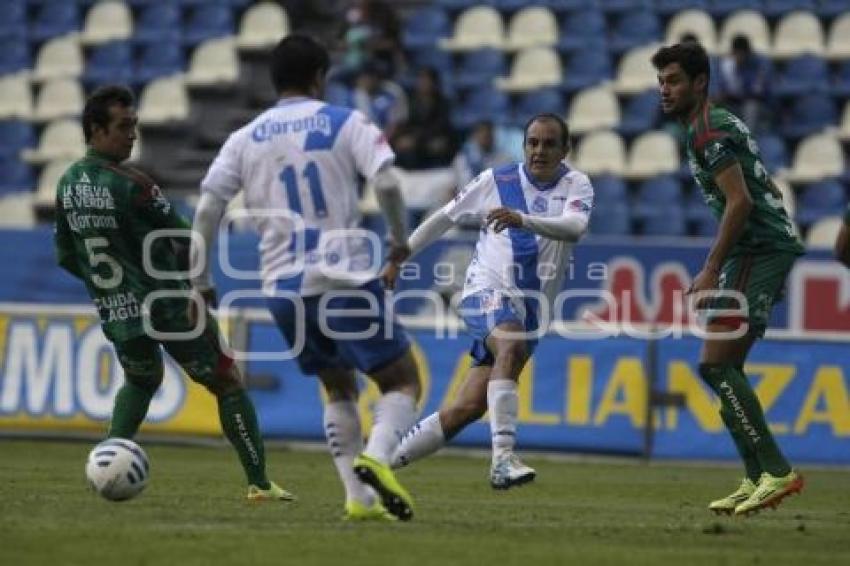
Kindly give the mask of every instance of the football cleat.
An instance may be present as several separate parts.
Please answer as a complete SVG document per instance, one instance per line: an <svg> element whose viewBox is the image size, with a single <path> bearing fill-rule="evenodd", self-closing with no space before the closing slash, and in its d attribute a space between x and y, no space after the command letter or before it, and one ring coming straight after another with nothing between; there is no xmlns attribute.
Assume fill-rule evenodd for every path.
<svg viewBox="0 0 850 566"><path fill-rule="evenodd" d="M397 517L388 512L384 506L379 501L375 501L371 507L368 507L364 504L358 501L353 500L346 502L343 519L347 521L379 521L392 522L397 521Z"/></svg>
<svg viewBox="0 0 850 566"><path fill-rule="evenodd" d="M533 481L536 476L536 471L522 463L515 454L511 453L496 459L491 468L490 475L490 484L493 489L504 490Z"/></svg>
<svg viewBox="0 0 850 566"><path fill-rule="evenodd" d="M354 472L362 482L372 487L378 494L385 509L402 521L409 521L413 515L413 503L412 498L405 488L399 483L389 466L363 454L354 459L353 466Z"/></svg>
<svg viewBox="0 0 850 566"><path fill-rule="evenodd" d="M723 498L712 501L708 506L709 510L718 515L723 514L730 515L735 512L736 507L748 499L756 489L756 484L752 482L749 478L744 478L736 491Z"/></svg>
<svg viewBox="0 0 850 566"><path fill-rule="evenodd" d="M776 477L766 472L762 474L756 489L750 497L736 507L735 516L746 516L768 507L775 509L785 497L794 493L800 493L804 485L804 478L793 470L783 477Z"/></svg>
<svg viewBox="0 0 850 566"><path fill-rule="evenodd" d="M293 494L283 489L273 482L270 482L270 487L267 489L262 489L254 485L249 485L247 499L251 501L266 501L277 500L293 502L297 500L297 497Z"/></svg>

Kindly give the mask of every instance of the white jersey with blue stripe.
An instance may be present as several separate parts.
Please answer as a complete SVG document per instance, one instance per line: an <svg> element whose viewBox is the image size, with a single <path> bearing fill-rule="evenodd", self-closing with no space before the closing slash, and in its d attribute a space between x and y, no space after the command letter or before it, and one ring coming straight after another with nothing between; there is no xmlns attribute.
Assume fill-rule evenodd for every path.
<svg viewBox="0 0 850 566"><path fill-rule="evenodd" d="M454 222L477 220L482 224L473 259L467 270L463 294L464 298L479 292L490 290L510 296L519 297L534 292L541 292L551 307L562 286L573 242L550 239L521 228L510 228L499 233L483 226L487 212L500 207L507 207L533 217L550 218L579 213L589 218L593 202L593 189L587 175L562 165L556 180L544 185L534 183L523 164L512 164L504 167L486 170L471 181L442 211Z"/></svg>
<svg viewBox="0 0 850 566"><path fill-rule="evenodd" d="M361 218L358 206L358 174L370 179L385 165L393 161L394 155L382 132L359 111L308 98L286 98L232 134L222 147L202 183L202 192L209 192L228 202L244 190L244 204L260 234L261 275L264 293L271 295L277 290L293 291L305 296L316 295L331 289L359 285L375 277L380 266L379 249L358 228Z"/></svg>

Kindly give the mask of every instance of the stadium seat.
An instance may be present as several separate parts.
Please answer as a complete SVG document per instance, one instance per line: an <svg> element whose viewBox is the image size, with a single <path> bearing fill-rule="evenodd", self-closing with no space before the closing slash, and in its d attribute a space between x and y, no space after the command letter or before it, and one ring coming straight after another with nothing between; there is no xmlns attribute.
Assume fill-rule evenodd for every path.
<svg viewBox="0 0 850 566"><path fill-rule="evenodd" d="M847 11L847 4L846 0L817 0L816 12L819 17L826 19L843 16Z"/></svg>
<svg viewBox="0 0 850 566"><path fill-rule="evenodd" d="M660 45L651 44L646 46L634 48L623 55L620 61L614 86L615 92L625 95L641 93L651 88L657 88L657 73L651 62L651 58Z"/></svg>
<svg viewBox="0 0 850 566"><path fill-rule="evenodd" d="M785 113L785 120L780 129L783 135L788 138L796 139L816 133L838 122L838 111L832 97L828 94L813 92L794 99L789 112Z"/></svg>
<svg viewBox="0 0 850 566"><path fill-rule="evenodd" d="M181 13L178 4L167 2L149 3L141 9L135 24L133 35L133 41L137 43L182 42Z"/></svg>
<svg viewBox="0 0 850 566"><path fill-rule="evenodd" d="M722 18L728 16L734 12L745 10L757 11L760 10L762 0L708 0L706 10L715 18Z"/></svg>
<svg viewBox="0 0 850 566"><path fill-rule="evenodd" d="M690 10L696 10L704 12L707 4L707 0L654 0L654 9L657 14L664 17L675 17L676 14Z"/></svg>
<svg viewBox="0 0 850 566"><path fill-rule="evenodd" d="M560 60L558 54L554 49L546 47L534 47L525 49L517 53L514 59L509 76L505 77L497 77L494 81L494 85L499 89L512 92L523 92L542 87L555 86L560 86L563 78Z"/></svg>
<svg viewBox="0 0 850 566"><path fill-rule="evenodd" d="M36 221L33 204L34 199L33 197L34 193L28 191L24 192L11 193L0 200L0 226L5 228L24 229L31 229L36 227Z"/></svg>
<svg viewBox="0 0 850 566"><path fill-rule="evenodd" d="M0 21L0 37L14 39L23 43L26 42L28 32L27 19L27 0L5 0L0 6L3 13L2 21Z"/></svg>
<svg viewBox="0 0 850 566"><path fill-rule="evenodd" d="M430 48L411 51L408 57L408 70L398 78L399 83L407 89L411 89L415 83L417 72L426 67L436 70L444 93L450 98L454 98L455 91L459 87L456 81L458 77L453 71L452 53L438 49ZM493 73L475 84L489 84L493 76L500 73ZM497 52L501 57L501 52Z"/></svg>
<svg viewBox="0 0 850 566"><path fill-rule="evenodd" d="M678 144L677 140L669 133L660 130L647 132L639 136L632 142L629 154L628 165L623 174L630 179L644 179L659 175L676 173L680 167Z"/></svg>
<svg viewBox="0 0 850 566"><path fill-rule="evenodd" d="M654 129L659 121L660 109L660 94L657 87L632 96L626 103L620 122L617 128L622 135L630 137Z"/></svg>
<svg viewBox="0 0 850 566"><path fill-rule="evenodd" d="M766 54L770 54L770 30L767 22L763 15L753 10L741 10L728 17L721 26L720 31L719 51L724 54L731 53L731 43L733 38L738 35L743 35L747 36L754 51Z"/></svg>
<svg viewBox="0 0 850 566"><path fill-rule="evenodd" d="M618 99L608 83L579 91L573 98L570 104L568 119L570 131L576 134L582 134L594 130L615 128L620 123L620 109Z"/></svg>
<svg viewBox="0 0 850 566"><path fill-rule="evenodd" d="M476 88L485 85L489 88L494 76L501 76L508 72L504 53L498 49L486 48L464 52L460 55L458 64L453 74L453 83L456 89Z"/></svg>
<svg viewBox="0 0 850 566"><path fill-rule="evenodd" d="M455 21L452 37L440 39L438 45L443 49L451 51L464 51L489 47L502 48L505 36L504 22L500 13L493 7L480 5L469 8L460 14Z"/></svg>
<svg viewBox="0 0 850 566"><path fill-rule="evenodd" d="M0 121L15 118L19 118L25 120L31 119L33 111L33 101L28 77L26 73L19 73L0 75Z"/></svg>
<svg viewBox="0 0 850 566"><path fill-rule="evenodd" d="M133 34L133 19L129 8L122 0L110 0L96 3L88 11L80 39L83 45L95 45L117 40L128 40Z"/></svg>
<svg viewBox="0 0 850 566"><path fill-rule="evenodd" d="M842 216L833 215L824 217L816 221L810 226L806 234L805 243L808 248L833 249L839 232L844 222Z"/></svg>
<svg viewBox="0 0 850 566"><path fill-rule="evenodd" d="M843 150L837 138L831 133L825 132L808 136L799 143L795 152L792 166L785 177L790 183L801 183L814 182L830 177L837 177L843 174L845 168Z"/></svg>
<svg viewBox="0 0 850 566"><path fill-rule="evenodd" d="M622 53L634 48L650 43L661 41L661 25L657 15L653 12L641 9L623 13L618 19L609 36L609 49L614 53Z"/></svg>
<svg viewBox="0 0 850 566"><path fill-rule="evenodd" d="M599 3L602 10L608 15L621 14L625 12L641 10L648 11L652 11L653 9L652 0L607 0Z"/></svg>
<svg viewBox="0 0 850 566"><path fill-rule="evenodd" d="M814 12L816 7L816 0L762 0L761 12L768 18L779 18L794 11L803 11Z"/></svg>
<svg viewBox="0 0 850 566"><path fill-rule="evenodd" d="M605 81L609 81L613 76L611 59L607 50L591 48L572 52L569 57L569 61L564 72L564 78L560 87L567 92L572 92L593 86Z"/></svg>
<svg viewBox="0 0 850 566"><path fill-rule="evenodd" d="M837 65L836 69L831 78L829 92L835 97L839 99L846 99L850 98L850 57L848 59Z"/></svg>
<svg viewBox="0 0 850 566"><path fill-rule="evenodd" d="M524 127L527 121L535 115L544 112L549 112L560 116L565 113L565 106L563 97L559 89L550 87L538 89L519 95L515 104L512 114L513 120L513 124L519 127Z"/></svg>
<svg viewBox="0 0 850 566"><path fill-rule="evenodd" d="M187 120L189 113L189 100L184 81L180 74L167 77L159 78L149 83L142 92L140 98L138 115L140 125L162 125L170 122Z"/></svg>
<svg viewBox="0 0 850 566"><path fill-rule="evenodd" d="M70 118L79 117L82 112L84 101L84 92L78 80L71 78L58 78L45 82L40 88L36 101L33 119L40 122L48 122L61 118Z"/></svg>
<svg viewBox="0 0 850 566"><path fill-rule="evenodd" d="M258 3L250 7L243 15L241 19L237 39L237 47L241 49L262 49L271 47L275 45L290 32L290 24L287 12L278 4L266 1Z"/></svg>
<svg viewBox="0 0 850 566"><path fill-rule="evenodd" d="M660 204L652 210L650 214L639 221L640 230L640 234L646 236L682 237L687 235L687 224L683 207L676 204Z"/></svg>
<svg viewBox="0 0 850 566"><path fill-rule="evenodd" d="M92 50L88 58L82 78L85 83L91 87L103 84L128 84L134 80L130 42L126 41L113 41L100 44Z"/></svg>
<svg viewBox="0 0 850 566"><path fill-rule="evenodd" d="M168 41L144 44L133 75L134 82L143 85L155 79L183 72L185 68L185 62L183 58L183 49L179 43Z"/></svg>
<svg viewBox="0 0 850 566"><path fill-rule="evenodd" d="M31 60L29 47L28 43L13 35L0 36L0 75L5 75L21 73L29 74L31 67Z"/></svg>
<svg viewBox="0 0 850 566"><path fill-rule="evenodd" d="M775 187L779 190L782 195L782 199L785 210L789 217L793 219L796 213L796 197L793 189L789 182L781 175L773 175L772 180Z"/></svg>
<svg viewBox="0 0 850 566"><path fill-rule="evenodd" d="M452 122L455 127L462 130L469 128L478 121L489 120L497 124L505 122L509 109L509 100L506 94L490 87L482 87L470 91L455 108L452 114Z"/></svg>
<svg viewBox="0 0 850 566"><path fill-rule="evenodd" d="M58 157L47 162L40 172L34 200L34 204L39 207L52 209L54 207L57 191L57 185L67 169L74 163L75 158L68 158Z"/></svg>
<svg viewBox="0 0 850 566"><path fill-rule="evenodd" d="M829 179L807 185L801 191L800 197L797 203L796 219L800 227L804 229L823 217L831 215L837 211L843 213L847 203L847 198L843 184L837 180Z"/></svg>
<svg viewBox="0 0 850 566"><path fill-rule="evenodd" d="M402 33L402 45L409 50L432 49L436 46L441 38L448 38L451 34L451 20L447 12L443 7L432 5L427 5L419 8L406 19Z"/></svg>
<svg viewBox="0 0 850 566"><path fill-rule="evenodd" d="M504 49L517 51L532 47L541 46L549 47L555 45L558 40L558 26L554 13L545 6L530 6L522 9L515 13L509 22L506 40L503 46Z"/></svg>
<svg viewBox="0 0 850 566"><path fill-rule="evenodd" d="M699 9L688 9L673 15L666 28L665 41L667 45L678 43L684 34L692 34L696 36L703 47L711 54L717 52L717 30L714 21L708 13Z"/></svg>
<svg viewBox="0 0 850 566"><path fill-rule="evenodd" d="M698 237L713 237L717 234L718 222L710 208L706 204L701 190L698 186L694 185L684 198L684 214L685 220L689 227L689 233Z"/></svg>
<svg viewBox="0 0 850 566"><path fill-rule="evenodd" d="M824 55L829 58L842 60L850 58L850 12L841 15L834 20L830 26L825 48Z"/></svg>
<svg viewBox="0 0 850 566"><path fill-rule="evenodd" d="M776 58L788 58L808 54L823 56L825 49L824 31L819 19L811 12L797 11L786 15L778 23L775 31L772 52L772 56Z"/></svg>
<svg viewBox="0 0 850 566"><path fill-rule="evenodd" d="M471 8L480 4L480 0L436 0L435 4L455 13Z"/></svg>
<svg viewBox="0 0 850 566"><path fill-rule="evenodd" d="M575 152L574 164L576 168L588 175L600 175L605 174L622 175L626 168L626 150L624 141L620 135L612 131L601 130L590 132L582 137Z"/></svg>
<svg viewBox="0 0 850 566"><path fill-rule="evenodd" d="M621 177L612 175L600 175L590 179L594 190L594 206L614 203L619 202L626 202L628 195L626 183Z"/></svg>
<svg viewBox="0 0 850 566"><path fill-rule="evenodd" d="M61 119L52 122L47 125L41 135L36 149L22 151L22 157L25 161L36 164L43 163L58 159L77 159L85 154L85 143L82 128L77 120Z"/></svg>
<svg viewBox="0 0 850 566"><path fill-rule="evenodd" d="M225 37L226 38L210 39L197 46L192 54L186 79L186 84L190 86L199 86L225 84L233 84L238 78L238 61L233 38Z"/></svg>
<svg viewBox="0 0 850 566"><path fill-rule="evenodd" d="M0 123L0 156L17 158L22 151L35 145L36 141L35 131L30 123L20 120L2 120Z"/></svg>
<svg viewBox="0 0 850 566"><path fill-rule="evenodd" d="M826 93L830 92L830 81L828 65L824 59L818 56L807 54L789 60L775 78L774 84L771 88L773 93L778 96L796 96L813 92Z"/></svg>
<svg viewBox="0 0 850 566"><path fill-rule="evenodd" d="M598 8L594 7L567 13L561 22L560 38L557 45L560 51L570 51L582 49L590 49L607 50L607 38L608 34L605 16Z"/></svg>
<svg viewBox="0 0 850 566"><path fill-rule="evenodd" d="M35 179L33 171L31 167L16 156L0 155L0 195L5 195L9 193L27 191L32 191L35 186Z"/></svg>
<svg viewBox="0 0 850 566"><path fill-rule="evenodd" d="M839 123L837 134L838 138L844 141L850 141L850 100L845 102L845 103L840 124Z"/></svg>
<svg viewBox="0 0 850 566"><path fill-rule="evenodd" d="M657 210L666 206L673 205L681 209L683 202L683 194L681 185L675 177L670 175L664 175L647 179L640 184L632 208L633 218L640 221L652 217L657 214Z"/></svg>
<svg viewBox="0 0 850 566"><path fill-rule="evenodd" d="M55 78L72 77L79 77L83 71L83 57L77 37L73 35L68 35L50 40L42 46L38 53L34 69L31 77L33 81L43 81Z"/></svg>
<svg viewBox="0 0 850 566"><path fill-rule="evenodd" d="M626 236L631 234L631 221L628 204L625 202L611 202L609 203L595 202L591 216L589 226L589 234L597 236Z"/></svg>
<svg viewBox="0 0 850 566"><path fill-rule="evenodd" d="M780 136L770 133L765 133L757 137L757 143L762 161L766 168L771 174L775 174L789 166L788 156L784 140Z"/></svg>
<svg viewBox="0 0 850 566"><path fill-rule="evenodd" d="M232 11L230 5L219 3L211 3L207 4L200 4L192 9L189 19L183 29L183 40L186 45L193 46L214 38L219 38L232 35L234 31L234 25Z"/></svg>
<svg viewBox="0 0 850 566"><path fill-rule="evenodd" d="M29 40L34 43L40 43L53 38L79 31L79 15L77 2L62 0L45 0L38 8L29 30Z"/></svg>

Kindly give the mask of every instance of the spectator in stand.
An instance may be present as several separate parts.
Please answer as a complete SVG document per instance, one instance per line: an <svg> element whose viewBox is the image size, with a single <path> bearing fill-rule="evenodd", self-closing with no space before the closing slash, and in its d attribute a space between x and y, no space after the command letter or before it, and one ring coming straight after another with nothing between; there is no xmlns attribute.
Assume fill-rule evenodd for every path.
<svg viewBox="0 0 850 566"><path fill-rule="evenodd" d="M401 44L401 25L400 18L391 4L380 0L356 0L346 14L347 28L344 39L347 47L344 66L354 70L367 61L378 61L386 70L388 76L394 76L399 69L404 66L404 56Z"/></svg>
<svg viewBox="0 0 850 566"><path fill-rule="evenodd" d="M758 130L762 116L762 108L769 103L769 89L772 72L772 67L769 59L754 52L748 38L744 34L733 37L731 54L720 61L719 68L717 102L726 107L733 113L739 115L751 130Z"/></svg>
<svg viewBox="0 0 850 566"><path fill-rule="evenodd" d="M368 61L361 66L356 76L348 105L360 111L373 121L384 133L387 138L391 139L399 125L407 120L408 112L407 98L401 86L391 80L385 79L385 70L378 61Z"/></svg>
<svg viewBox="0 0 850 566"><path fill-rule="evenodd" d="M452 166L455 172L456 180L456 186L461 187L465 186L480 173L485 170L500 166L512 162L512 156L500 150L497 146L493 123L485 120L477 123L471 131L469 137L455 157Z"/></svg>
<svg viewBox="0 0 850 566"><path fill-rule="evenodd" d="M390 141L396 153L396 165L406 169L425 169L450 166L455 150L455 134L450 122L450 103L441 92L438 74L434 68L426 67L417 72L415 87L409 95L409 112L408 119L399 125Z"/></svg>

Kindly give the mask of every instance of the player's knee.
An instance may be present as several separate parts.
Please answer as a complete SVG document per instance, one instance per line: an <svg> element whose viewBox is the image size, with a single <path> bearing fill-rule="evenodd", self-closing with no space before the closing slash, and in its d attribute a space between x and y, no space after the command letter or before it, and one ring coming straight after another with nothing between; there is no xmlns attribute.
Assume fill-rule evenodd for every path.
<svg viewBox="0 0 850 566"><path fill-rule="evenodd" d="M495 365L506 370L512 375L518 374L525 362L527 357L527 349L524 341L514 340L505 341L500 344L498 352L496 356Z"/></svg>
<svg viewBox="0 0 850 566"><path fill-rule="evenodd" d="M208 390L214 395L218 397L230 394L244 388L244 381L238 368L232 360L221 360L215 370L211 379L205 384Z"/></svg>
<svg viewBox="0 0 850 566"><path fill-rule="evenodd" d="M126 373L125 371L125 381L152 395L157 391L162 382L163 378L162 374L146 374Z"/></svg>
<svg viewBox="0 0 850 566"><path fill-rule="evenodd" d="M481 399L465 399L459 400L447 410L452 413L452 420L456 422L460 425L464 426L481 418L487 410L487 405L486 398Z"/></svg>

